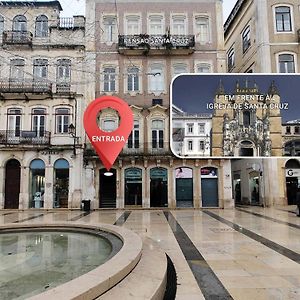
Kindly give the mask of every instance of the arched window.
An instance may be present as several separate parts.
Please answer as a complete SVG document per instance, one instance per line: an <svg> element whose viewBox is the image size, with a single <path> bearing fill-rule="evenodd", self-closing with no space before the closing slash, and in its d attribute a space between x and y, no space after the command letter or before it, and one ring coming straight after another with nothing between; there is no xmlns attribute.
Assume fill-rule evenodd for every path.
<svg viewBox="0 0 300 300"><path fill-rule="evenodd" d="M159 64L154 64L150 66L149 75L148 74L149 80L149 91L152 92L163 92L165 87L164 76L164 72L163 65Z"/></svg>
<svg viewBox="0 0 300 300"><path fill-rule="evenodd" d="M251 120L250 116L250 112L248 111L244 111L243 114L243 124L245 127L249 127L250 125Z"/></svg>
<svg viewBox="0 0 300 300"><path fill-rule="evenodd" d="M173 74L174 78L175 76L183 73L187 73L188 71L188 66L186 64L182 63L176 63L178 64L174 64L173 67Z"/></svg>
<svg viewBox="0 0 300 300"><path fill-rule="evenodd" d="M196 17L195 23L196 31L196 39L202 44L208 43L210 40L210 35L209 22L209 18L205 16L198 16L200 17Z"/></svg>
<svg viewBox="0 0 300 300"><path fill-rule="evenodd" d="M151 128L152 132L152 147L153 149L164 148L164 121L162 120L152 120Z"/></svg>
<svg viewBox="0 0 300 300"><path fill-rule="evenodd" d="M13 31L22 32L28 31L27 30L27 20L25 16L23 15L19 15L15 17L14 16L13 23Z"/></svg>
<svg viewBox="0 0 300 300"><path fill-rule="evenodd" d="M284 53L285 54L281 54L278 56L279 72L282 73L295 73L295 61L294 54Z"/></svg>
<svg viewBox="0 0 300 300"><path fill-rule="evenodd" d="M279 6L275 7L275 12L276 30L278 32L290 32L292 31L292 27L291 8L288 6Z"/></svg>
<svg viewBox="0 0 300 300"><path fill-rule="evenodd" d="M38 37L47 37L48 35L48 20L47 16L43 15L41 15L36 18L35 29L35 36Z"/></svg>
<svg viewBox="0 0 300 300"><path fill-rule="evenodd" d="M127 147L131 149L133 148L138 149L139 147L139 122L140 121L136 120L134 122L134 127L128 138L127 145Z"/></svg>
<svg viewBox="0 0 300 300"><path fill-rule="evenodd" d="M139 68L137 67L129 67L127 70L128 74L127 81L127 87L128 91L138 91L139 89Z"/></svg>
<svg viewBox="0 0 300 300"><path fill-rule="evenodd" d="M70 124L70 109L68 108L58 108L55 110L56 122L56 133L68 133L68 129Z"/></svg>

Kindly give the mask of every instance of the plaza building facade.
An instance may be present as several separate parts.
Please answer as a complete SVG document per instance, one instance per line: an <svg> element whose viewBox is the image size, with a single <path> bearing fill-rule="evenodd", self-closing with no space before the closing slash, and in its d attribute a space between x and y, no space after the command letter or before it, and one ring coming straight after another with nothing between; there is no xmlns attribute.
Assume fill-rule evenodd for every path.
<svg viewBox="0 0 300 300"><path fill-rule="evenodd" d="M184 158L193 157L207 157L211 156L211 145L212 115L208 113L189 114L183 111L177 107L173 104L172 113L172 150L174 154Z"/></svg>
<svg viewBox="0 0 300 300"><path fill-rule="evenodd" d="M14 209L41 208L65 208L80 207L82 196L81 172L83 161L82 133L81 118L84 105L83 99L84 86L81 85L85 46L84 42L85 20L83 16L79 16L72 18L60 18L61 4L57 1L40 2L36 1L2 1L0 8L0 63L1 67L0 78L0 208Z"/></svg>
<svg viewBox="0 0 300 300"><path fill-rule="evenodd" d="M132 108L134 115L134 128L126 145L111 170L114 176L105 176L106 171L88 141L84 156L85 164L85 188L83 194L86 199L92 199L92 208L107 207L115 207L120 208L133 206L146 208L151 207L203 207L207 206L228 207L232 205L231 188L231 173L230 160L182 160L175 157L170 150L170 125L169 86L174 76L189 72L225 72L224 38L222 32L222 3L218 1L189 1L185 2L165 0L155 3L140 1L120 1L116 3L96 0L87 2L86 11L87 27L92 28L87 34L87 59L95 64L94 93L88 101L103 95L115 95L125 100ZM106 124L118 121L111 115L107 115Z"/></svg>
<svg viewBox="0 0 300 300"><path fill-rule="evenodd" d="M225 46L227 55L227 71L234 73L295 73L299 72L299 62L300 18L299 1L295 0L289 0L285 1L279 0L238 0L226 21L224 27Z"/></svg>
<svg viewBox="0 0 300 300"><path fill-rule="evenodd" d="M282 122L280 108L280 96L275 82L272 82L267 91L260 91L259 86L254 82L249 82L247 78L244 82L236 82L233 92L229 92L225 91L222 82L220 84L215 97L215 104L219 106L223 105L226 109L215 109L212 120L212 156L266 156L283 156Z"/></svg>
<svg viewBox="0 0 300 300"><path fill-rule="evenodd" d="M297 200L297 192L299 191L300 181L300 160L296 158L270 158L266 159L262 158L252 158L236 159L232 160L233 197L236 205L244 204L268 207L286 205L295 205ZM270 174L272 174L272 178L270 181Z"/></svg>
<svg viewBox="0 0 300 300"><path fill-rule="evenodd" d="M284 140L284 155L287 156L300 156L300 121L298 118L297 120L293 120L283 123L282 128L282 132Z"/></svg>

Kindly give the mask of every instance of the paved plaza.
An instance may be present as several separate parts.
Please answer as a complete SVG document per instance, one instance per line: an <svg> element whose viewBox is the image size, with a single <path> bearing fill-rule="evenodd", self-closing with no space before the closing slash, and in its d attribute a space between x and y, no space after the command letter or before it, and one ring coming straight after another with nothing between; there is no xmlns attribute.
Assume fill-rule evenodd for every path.
<svg viewBox="0 0 300 300"><path fill-rule="evenodd" d="M39 211L0 211L0 225L15 223L26 224L49 223L71 223L96 225L100 223L112 224L125 227L134 231L149 245L158 246L170 257L175 267L177 275L177 290L176 299L300 299L300 220L294 212L295 206L275 208L242 207L231 210L212 209L197 210L106 210L86 212L80 211L59 210Z"/></svg>

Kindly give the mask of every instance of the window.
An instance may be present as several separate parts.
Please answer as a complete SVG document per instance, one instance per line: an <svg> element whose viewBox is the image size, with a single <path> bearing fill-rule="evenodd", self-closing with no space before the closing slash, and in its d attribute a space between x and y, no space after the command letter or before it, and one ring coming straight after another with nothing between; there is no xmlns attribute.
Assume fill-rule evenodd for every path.
<svg viewBox="0 0 300 300"><path fill-rule="evenodd" d="M286 134L291 134L291 127L290 126L286 126Z"/></svg>
<svg viewBox="0 0 300 300"><path fill-rule="evenodd" d="M209 18L207 17L197 17L196 20L196 37L198 41L202 44L208 43L210 39L209 32Z"/></svg>
<svg viewBox="0 0 300 300"><path fill-rule="evenodd" d="M68 129L70 122L70 109L66 108L58 108L55 110L56 120L56 133L68 133Z"/></svg>
<svg viewBox="0 0 300 300"><path fill-rule="evenodd" d="M188 141L188 151L193 151L193 141Z"/></svg>
<svg viewBox="0 0 300 300"><path fill-rule="evenodd" d="M199 134L201 134L205 133L205 124L200 123L202 124L198 124Z"/></svg>
<svg viewBox="0 0 300 300"><path fill-rule="evenodd" d="M0 33L1 37L4 30L4 17L0 15Z"/></svg>
<svg viewBox="0 0 300 300"><path fill-rule="evenodd" d="M11 137L20 137L21 129L21 120L22 110L20 109L8 109L8 122L7 129L9 130L8 135Z"/></svg>
<svg viewBox="0 0 300 300"><path fill-rule="evenodd" d="M249 127L250 125L250 112L248 111L244 111L243 114L243 124L245 127Z"/></svg>
<svg viewBox="0 0 300 300"><path fill-rule="evenodd" d="M154 64L150 67L149 76L148 74L149 82L149 91L154 92L163 92L164 90L165 83L164 80L164 75L163 66L159 64Z"/></svg>
<svg viewBox="0 0 300 300"><path fill-rule="evenodd" d="M23 15L19 15L15 17L14 16L13 23L13 31L22 32L28 31L27 30L27 20L25 16Z"/></svg>
<svg viewBox="0 0 300 300"><path fill-rule="evenodd" d="M211 66L210 64L202 63L204 64L199 64L197 67L197 73L210 73L211 71Z"/></svg>
<svg viewBox="0 0 300 300"><path fill-rule="evenodd" d="M294 132L295 134L299 134L299 128L300 130L299 126L295 126L294 128Z"/></svg>
<svg viewBox="0 0 300 300"><path fill-rule="evenodd" d="M161 120L153 120L152 123L152 147L153 149L162 148L164 147L164 122Z"/></svg>
<svg viewBox="0 0 300 300"><path fill-rule="evenodd" d="M205 149L205 145L204 141L200 141L199 144L199 149L200 151L204 151Z"/></svg>
<svg viewBox="0 0 300 300"><path fill-rule="evenodd" d="M69 59L59 59L57 62L56 84L57 89L57 93L66 93L70 91L71 85L71 60Z"/></svg>
<svg viewBox="0 0 300 300"><path fill-rule="evenodd" d="M194 124L187 124L188 134L193 134L194 128Z"/></svg>
<svg viewBox="0 0 300 300"><path fill-rule="evenodd" d="M159 105L161 105L162 107L163 103L163 99L159 98L155 98L153 99L152 100L152 106Z"/></svg>
<svg viewBox="0 0 300 300"><path fill-rule="evenodd" d="M24 71L25 63L23 59L12 59L10 65L10 79L13 81L20 81L24 80Z"/></svg>
<svg viewBox="0 0 300 300"><path fill-rule="evenodd" d="M115 131L118 127L118 122L115 120L109 119L106 119L102 120L102 125L101 127L103 131L107 132L111 132Z"/></svg>
<svg viewBox="0 0 300 300"><path fill-rule="evenodd" d="M250 36L250 26L247 26L245 30L243 31L242 36L242 41L243 53L247 51L246 50L250 47L251 43Z"/></svg>
<svg viewBox="0 0 300 300"><path fill-rule="evenodd" d="M38 37L47 37L48 35L48 20L47 16L43 15L36 17L35 30L35 36Z"/></svg>
<svg viewBox="0 0 300 300"><path fill-rule="evenodd" d="M105 42L111 42L115 41L116 37L117 29L117 20L116 16L104 16L103 22L104 26L104 31L103 33Z"/></svg>
<svg viewBox="0 0 300 300"><path fill-rule="evenodd" d="M284 6L279 6L275 8L276 29L277 32L291 32L292 30L291 16L291 12L290 7Z"/></svg>
<svg viewBox="0 0 300 300"><path fill-rule="evenodd" d="M127 145L128 148L133 148L138 149L139 147L139 121L135 120L134 123L134 127L128 138Z"/></svg>
<svg viewBox="0 0 300 300"><path fill-rule="evenodd" d="M37 137L43 137L45 133L45 121L46 109L42 108L37 108L32 110L32 130L36 132Z"/></svg>
<svg viewBox="0 0 300 300"><path fill-rule="evenodd" d="M279 57L279 72L282 73L295 73L295 68L294 55L292 54L280 54Z"/></svg>
<svg viewBox="0 0 300 300"><path fill-rule="evenodd" d="M228 70L230 70L234 67L235 61L235 55L234 48L231 48L229 52L228 53L227 57L228 63L227 61L228 66Z"/></svg>
<svg viewBox="0 0 300 300"><path fill-rule="evenodd" d="M184 73L187 73L188 72L188 68L186 64L177 64L173 66L173 71L174 77L177 75Z"/></svg>
<svg viewBox="0 0 300 300"><path fill-rule="evenodd" d="M129 67L128 70L127 83L127 87L128 91L139 91L139 68L137 67Z"/></svg>
<svg viewBox="0 0 300 300"><path fill-rule="evenodd" d="M133 35L140 34L140 27L139 25L140 17L135 15L131 15L133 16L127 16L126 19L126 34L129 35Z"/></svg>
<svg viewBox="0 0 300 300"><path fill-rule="evenodd" d="M111 92L116 91L116 71L115 67L105 67L104 70L104 92Z"/></svg>
<svg viewBox="0 0 300 300"><path fill-rule="evenodd" d="M178 16L172 16L172 34L177 35L185 35L186 33L186 20L185 16L176 15Z"/></svg>
<svg viewBox="0 0 300 300"><path fill-rule="evenodd" d="M39 81L47 79L48 64L48 60L44 59L35 59L34 62L33 71L34 79L35 81Z"/></svg>
<svg viewBox="0 0 300 300"><path fill-rule="evenodd" d="M163 16L159 15L152 15L150 16L149 17L149 34L156 35L160 35L164 33L163 18Z"/></svg>

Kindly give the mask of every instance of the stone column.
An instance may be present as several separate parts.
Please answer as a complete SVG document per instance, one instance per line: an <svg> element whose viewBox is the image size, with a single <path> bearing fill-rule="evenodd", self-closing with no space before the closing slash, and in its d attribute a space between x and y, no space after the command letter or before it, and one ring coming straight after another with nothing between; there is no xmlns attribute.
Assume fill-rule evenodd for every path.
<svg viewBox="0 0 300 300"><path fill-rule="evenodd" d="M176 179L174 175L174 171L172 167L168 168L168 207L171 208L176 208Z"/></svg>
<svg viewBox="0 0 300 300"><path fill-rule="evenodd" d="M45 167L45 184L44 203L44 207L45 209L49 209L53 208L54 204L54 170L53 166L49 165Z"/></svg>
<svg viewBox="0 0 300 300"><path fill-rule="evenodd" d="M234 206L234 200L232 196L232 186L231 167L231 161L229 160L222 160L223 180L223 187L222 186L219 188L223 188L223 206L224 209L229 208L233 208Z"/></svg>
<svg viewBox="0 0 300 300"><path fill-rule="evenodd" d="M117 191L116 207L119 208L124 208L125 206L125 193L124 189L125 175L124 169L120 167L120 168L117 169L116 187Z"/></svg>
<svg viewBox="0 0 300 300"><path fill-rule="evenodd" d="M2 167L1 165L0 170L0 179L1 177L0 186L0 209L4 209L5 195L5 168L4 166Z"/></svg>
<svg viewBox="0 0 300 300"><path fill-rule="evenodd" d="M143 172L144 174L144 178L143 182L145 185L145 198L143 200L143 208L150 208L150 168L145 167L145 171Z"/></svg>
<svg viewBox="0 0 300 300"><path fill-rule="evenodd" d="M193 194L194 202L194 208L200 208L201 206L201 187L200 172L200 168L196 167L193 167L193 190L194 190Z"/></svg>
<svg viewBox="0 0 300 300"><path fill-rule="evenodd" d="M21 172L20 185L19 204L19 209L28 209L29 207L29 181L30 169L26 167L22 167L21 165Z"/></svg>

